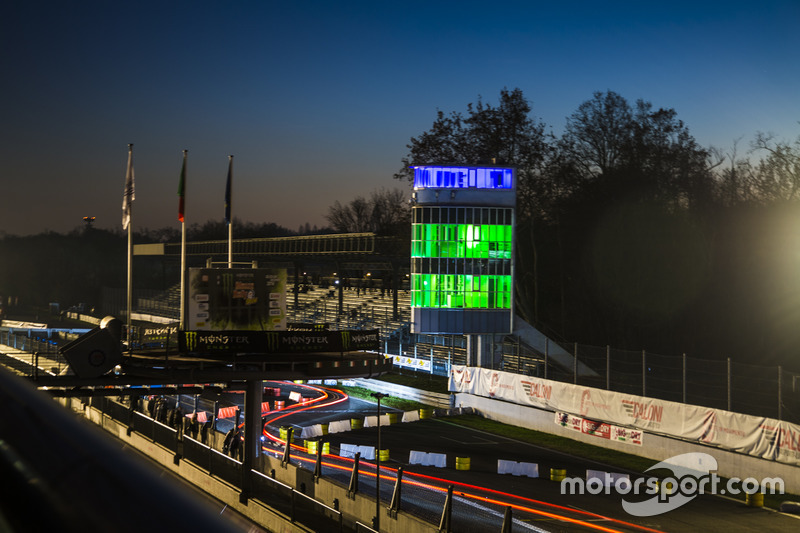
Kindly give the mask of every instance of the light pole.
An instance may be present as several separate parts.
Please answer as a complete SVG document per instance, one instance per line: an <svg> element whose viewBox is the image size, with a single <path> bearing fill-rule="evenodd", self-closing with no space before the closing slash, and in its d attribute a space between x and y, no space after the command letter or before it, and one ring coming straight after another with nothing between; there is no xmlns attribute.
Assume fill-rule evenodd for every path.
<svg viewBox="0 0 800 533"><path fill-rule="evenodd" d="M380 473L381 435L381 399L390 396L387 394L376 392L371 394L371 396L377 399L377 438L376 461L376 514L374 524L376 531L380 532L380 510L381 506L380 499Z"/></svg>

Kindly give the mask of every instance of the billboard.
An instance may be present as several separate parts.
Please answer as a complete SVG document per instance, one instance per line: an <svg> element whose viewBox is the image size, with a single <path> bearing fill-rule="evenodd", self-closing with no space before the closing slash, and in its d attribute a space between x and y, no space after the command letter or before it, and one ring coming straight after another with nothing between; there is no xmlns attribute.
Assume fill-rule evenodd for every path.
<svg viewBox="0 0 800 533"><path fill-rule="evenodd" d="M210 268L191 268L187 275L186 329L197 331L281 331L286 330L286 294L287 274L286 269L276 268L250 268L246 269Z"/></svg>
<svg viewBox="0 0 800 533"><path fill-rule="evenodd" d="M378 350L380 345L379 330L369 330L307 331L276 331L272 332L250 331L231 331L221 332L199 331L182 331L179 338L179 351L209 354L275 354L341 352L360 350Z"/></svg>

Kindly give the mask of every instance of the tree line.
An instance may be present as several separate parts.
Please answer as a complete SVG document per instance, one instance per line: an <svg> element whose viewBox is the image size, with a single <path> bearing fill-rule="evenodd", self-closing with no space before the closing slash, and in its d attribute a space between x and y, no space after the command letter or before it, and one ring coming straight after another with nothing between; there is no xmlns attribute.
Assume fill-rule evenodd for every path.
<svg viewBox="0 0 800 533"><path fill-rule="evenodd" d="M235 238L277 237L328 232L365 232L408 237L410 230L409 186L413 164L510 165L516 169L517 189L515 312L556 339L626 349L713 359L729 357L744 362L782 364L799 372L800 330L800 138L790 143L759 132L746 147L736 140L729 151L700 146L673 108L657 108L643 99L632 103L613 91L596 92L569 116L560 136L534 117L532 104L519 89L503 89L494 105L479 98L464 111L436 112L431 128L411 138L395 178L400 187L376 189L372 194L329 206L326 228L312 228L307 224L294 231L272 223L257 224L234 220ZM107 231L87 226L63 235L51 232L29 237L0 237L0 296L19 295L27 303L98 301L100 287L125 287L125 235L120 231ZM220 240L228 237L224 221L210 221L186 228L189 240ZM136 229L133 242L180 242L178 228ZM138 272L135 282L146 289L162 282L158 272Z"/></svg>
<svg viewBox="0 0 800 533"><path fill-rule="evenodd" d="M738 140L730 151L700 146L673 108L657 108L642 99L632 104L614 91L596 92L567 118L563 134L556 136L532 115L532 106L520 89L502 89L496 106L479 99L464 111L438 112L430 129L411 139L396 180L411 181L411 166L429 164L490 165L515 167L517 182L516 261L516 312L557 339L634 350L646 349L671 355L683 353L709 359L729 357L746 362L790 365L800 371L796 355L800 348L800 191L800 138L792 144L758 132L748 151L738 152Z"/></svg>

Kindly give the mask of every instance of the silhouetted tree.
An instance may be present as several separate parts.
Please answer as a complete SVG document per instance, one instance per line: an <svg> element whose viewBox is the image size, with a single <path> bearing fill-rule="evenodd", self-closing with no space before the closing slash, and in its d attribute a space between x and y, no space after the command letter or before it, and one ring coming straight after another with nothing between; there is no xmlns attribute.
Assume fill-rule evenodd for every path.
<svg viewBox="0 0 800 533"><path fill-rule="evenodd" d="M337 201L330 207L326 219L337 232L348 233L373 232L380 235L401 235L410 232L410 209L407 193L399 189L381 189L372 192L369 199L359 196L344 205Z"/></svg>

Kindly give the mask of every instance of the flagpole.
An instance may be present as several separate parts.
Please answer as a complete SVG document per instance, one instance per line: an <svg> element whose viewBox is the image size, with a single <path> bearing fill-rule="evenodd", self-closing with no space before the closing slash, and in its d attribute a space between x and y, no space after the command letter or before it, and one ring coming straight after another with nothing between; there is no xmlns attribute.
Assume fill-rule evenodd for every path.
<svg viewBox="0 0 800 533"><path fill-rule="evenodd" d="M232 262L233 254L233 219L231 210L232 202L232 167L233 155L229 155L229 165L226 189L226 216L228 223L228 269L232 268L233 260Z"/></svg>
<svg viewBox="0 0 800 533"><path fill-rule="evenodd" d="M132 351L132 340L131 336L132 324L132 251L133 247L132 240L132 203L135 196L132 154L133 143L128 143L129 150L126 177L126 183L123 202L123 223L127 229L128 233L127 264L127 332L128 354L131 355Z"/></svg>
<svg viewBox="0 0 800 533"><path fill-rule="evenodd" d="M180 317L179 330L185 330L185 290L186 268L186 238L185 215L185 188L186 166L188 150L183 150L183 163L180 181L179 193L180 197L179 212L179 216L181 223L181 269L180 292Z"/></svg>
<svg viewBox="0 0 800 533"><path fill-rule="evenodd" d="M132 349L131 333L132 323L132 246L132 225L129 221L128 228L128 239L127 262L127 329L128 351L130 356Z"/></svg>

